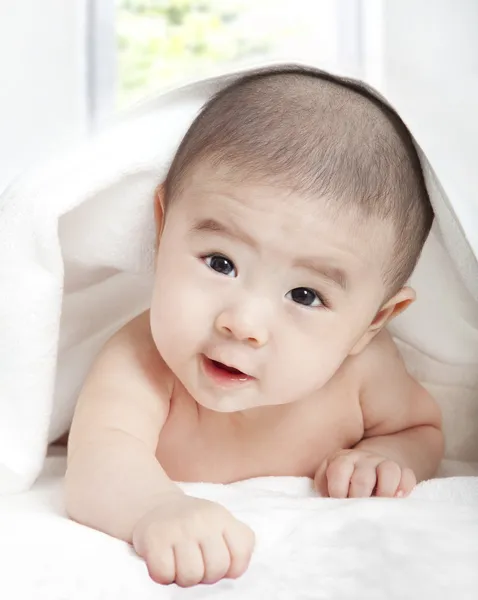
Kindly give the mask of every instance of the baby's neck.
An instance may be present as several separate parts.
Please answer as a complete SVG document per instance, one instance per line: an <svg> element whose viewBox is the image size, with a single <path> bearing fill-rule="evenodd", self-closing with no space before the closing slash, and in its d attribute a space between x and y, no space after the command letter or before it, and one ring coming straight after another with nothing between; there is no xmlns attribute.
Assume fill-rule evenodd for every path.
<svg viewBox="0 0 478 600"><path fill-rule="evenodd" d="M299 400L288 404L260 406L240 411L228 412L220 412L205 408L196 403L199 418L203 417L228 422L236 429L241 430L258 430L264 427L270 430L286 421L291 419L292 415L302 412L308 402Z"/></svg>

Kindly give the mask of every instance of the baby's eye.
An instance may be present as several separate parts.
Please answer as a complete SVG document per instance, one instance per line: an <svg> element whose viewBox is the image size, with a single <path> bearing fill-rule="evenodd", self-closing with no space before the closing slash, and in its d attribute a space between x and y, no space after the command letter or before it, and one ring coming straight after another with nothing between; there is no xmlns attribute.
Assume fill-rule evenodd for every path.
<svg viewBox="0 0 478 600"><path fill-rule="evenodd" d="M309 288L301 287L292 289L286 296L286 297L299 304L309 307L315 307L320 306L324 304L317 292Z"/></svg>
<svg viewBox="0 0 478 600"><path fill-rule="evenodd" d="M231 260L224 256L219 254L212 254L203 258L207 266L218 273L223 274L230 277L234 277L237 275L236 270L234 264Z"/></svg>

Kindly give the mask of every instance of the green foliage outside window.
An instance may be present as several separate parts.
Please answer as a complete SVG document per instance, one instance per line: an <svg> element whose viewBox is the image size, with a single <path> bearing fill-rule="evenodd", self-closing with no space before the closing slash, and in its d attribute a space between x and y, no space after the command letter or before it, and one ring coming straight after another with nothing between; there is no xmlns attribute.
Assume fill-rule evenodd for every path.
<svg viewBox="0 0 478 600"><path fill-rule="evenodd" d="M266 56L281 38L289 34L290 26L283 21L277 23L272 19L262 19L262 26L251 15L251 10L257 10L257 0L118 0L117 23L118 57L118 108L124 107L140 99L185 80L206 75L217 70L221 65ZM259 8L263 11L269 9L274 15L274 0L261 0Z"/></svg>

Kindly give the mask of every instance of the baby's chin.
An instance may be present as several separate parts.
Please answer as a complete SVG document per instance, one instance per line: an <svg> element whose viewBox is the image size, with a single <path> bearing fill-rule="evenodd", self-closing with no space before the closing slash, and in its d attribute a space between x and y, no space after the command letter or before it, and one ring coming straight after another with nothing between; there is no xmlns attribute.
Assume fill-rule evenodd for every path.
<svg viewBox="0 0 478 600"><path fill-rule="evenodd" d="M202 407L208 410L223 413L232 413L245 411L261 407L263 405L245 400L226 396L222 398L195 398L196 402Z"/></svg>

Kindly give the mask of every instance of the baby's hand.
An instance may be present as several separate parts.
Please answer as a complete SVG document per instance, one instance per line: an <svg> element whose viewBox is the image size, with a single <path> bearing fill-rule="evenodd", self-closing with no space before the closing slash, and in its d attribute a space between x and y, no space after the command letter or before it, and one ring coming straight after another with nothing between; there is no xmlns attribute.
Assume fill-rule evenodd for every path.
<svg viewBox="0 0 478 600"><path fill-rule="evenodd" d="M408 468L403 468L395 462L380 455L357 449L340 451L322 463L316 473L315 478L315 485L317 490L321 495L337 498L355 498L375 496L388 497L400 497L407 496L412 490L416 484L416 478L412 470Z"/></svg>
<svg viewBox="0 0 478 600"><path fill-rule="evenodd" d="M145 559L151 578L158 583L167 584L176 583L182 587L186 587L201 583L213 583L223 578L236 578L243 574L248 566L254 546L254 534L248 526L238 520L221 505L208 501L174 493L156 508L144 516L136 526L133 536L133 544L137 553Z"/></svg>

